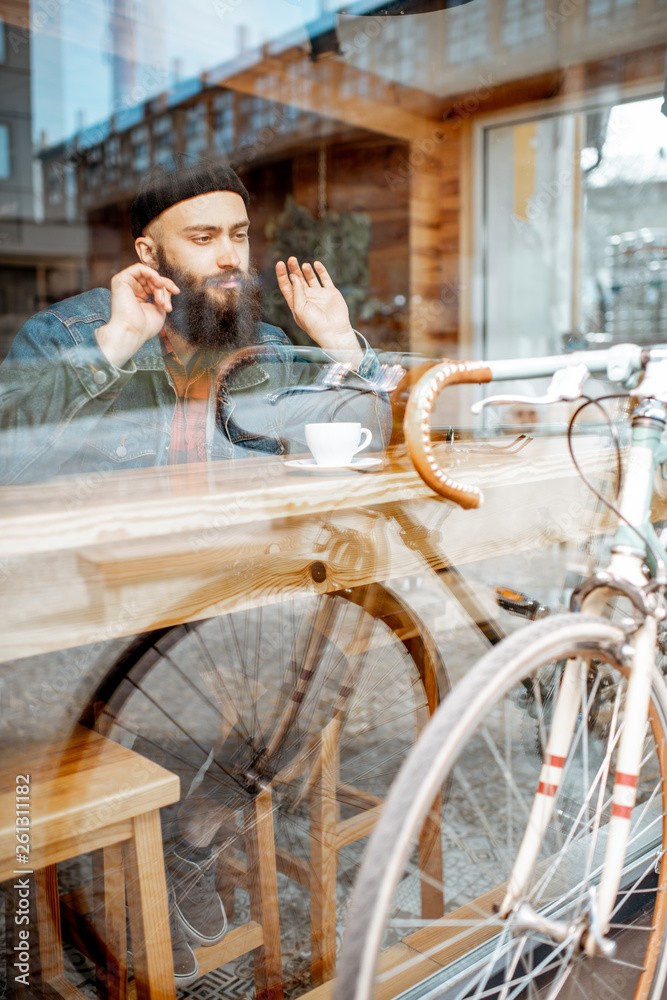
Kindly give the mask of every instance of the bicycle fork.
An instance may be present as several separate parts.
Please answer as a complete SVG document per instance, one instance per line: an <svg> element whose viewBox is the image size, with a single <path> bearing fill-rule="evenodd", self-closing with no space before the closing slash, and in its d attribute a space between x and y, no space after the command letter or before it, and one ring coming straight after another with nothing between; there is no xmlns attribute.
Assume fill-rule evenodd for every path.
<svg viewBox="0 0 667 1000"><path fill-rule="evenodd" d="M538 786L525 832L500 910L500 916L512 916L513 929L518 933L536 931L561 942L581 932L580 947L590 956L611 953L614 945L603 936L608 932L619 888L628 841L644 744L644 727L648 717L652 670L658 623L650 616L634 636L634 650L617 758L610 819L601 880L597 893L592 889L589 926L577 927L571 924L550 920L537 913L524 899L525 890L536 863L539 851L551 819L573 737L575 724L582 707L581 686L581 660L573 659L568 661L563 675Z"/></svg>

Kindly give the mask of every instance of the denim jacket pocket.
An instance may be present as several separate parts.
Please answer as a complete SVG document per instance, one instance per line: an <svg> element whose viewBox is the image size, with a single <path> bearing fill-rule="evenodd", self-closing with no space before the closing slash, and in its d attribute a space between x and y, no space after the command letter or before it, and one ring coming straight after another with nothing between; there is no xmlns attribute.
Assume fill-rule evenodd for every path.
<svg viewBox="0 0 667 1000"><path fill-rule="evenodd" d="M169 436L160 426L160 412L144 411L129 412L121 413L110 412L99 423L94 434L85 442L86 446L103 455L111 462L121 467L129 467L162 464L166 462L169 445ZM165 453L163 463L159 459L160 451Z"/></svg>

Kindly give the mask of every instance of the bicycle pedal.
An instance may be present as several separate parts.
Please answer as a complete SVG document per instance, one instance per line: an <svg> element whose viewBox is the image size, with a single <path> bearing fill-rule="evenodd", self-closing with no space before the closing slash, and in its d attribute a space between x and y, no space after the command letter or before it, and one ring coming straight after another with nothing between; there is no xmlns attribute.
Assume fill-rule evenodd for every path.
<svg viewBox="0 0 667 1000"><path fill-rule="evenodd" d="M550 614L550 609L542 604L539 600L531 598L525 594L498 585L495 589L497 603L501 608L519 616L533 620L545 617Z"/></svg>

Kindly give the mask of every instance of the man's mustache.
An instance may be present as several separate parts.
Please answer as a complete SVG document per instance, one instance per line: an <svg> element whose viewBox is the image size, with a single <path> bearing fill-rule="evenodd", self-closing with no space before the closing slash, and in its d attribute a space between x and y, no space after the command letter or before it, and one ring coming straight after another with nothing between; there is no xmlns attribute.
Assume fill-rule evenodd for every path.
<svg viewBox="0 0 667 1000"><path fill-rule="evenodd" d="M236 282L239 286L246 287L252 283L252 278L248 273L235 269L226 272L214 275L208 276L202 280L201 287L207 288L210 287L215 287L228 282Z"/></svg>

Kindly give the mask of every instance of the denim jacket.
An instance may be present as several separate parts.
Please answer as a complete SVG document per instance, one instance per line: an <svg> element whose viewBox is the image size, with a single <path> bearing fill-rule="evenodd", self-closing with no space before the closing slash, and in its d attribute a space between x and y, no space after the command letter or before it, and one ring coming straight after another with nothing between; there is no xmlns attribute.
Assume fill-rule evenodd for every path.
<svg viewBox="0 0 667 1000"><path fill-rule="evenodd" d="M58 303L32 317L19 332L0 371L0 483L15 483L44 479L53 475L163 465L168 464L172 418L176 404L176 391L164 363L160 336L146 341L123 369L108 361L96 342L95 331L110 318L110 291L101 287ZM303 424L334 419L359 421L373 431L373 448L385 447L390 433L390 410L386 397L373 391L369 383L379 364L367 343L364 358L356 373L349 373L340 388L317 392L296 392L275 397L276 389L313 383L321 368L308 353L292 346L283 331L260 322L256 338L258 345L270 345L269 356L275 355L275 363L266 363L267 351L260 361L237 371L221 391L219 415L214 390L215 371L211 371L205 448L208 460L230 459L260 452L306 451ZM321 364L332 360L319 351Z"/></svg>

